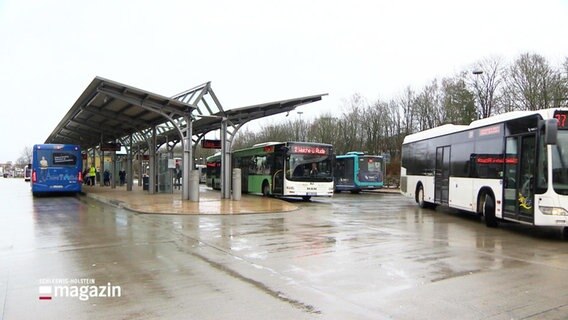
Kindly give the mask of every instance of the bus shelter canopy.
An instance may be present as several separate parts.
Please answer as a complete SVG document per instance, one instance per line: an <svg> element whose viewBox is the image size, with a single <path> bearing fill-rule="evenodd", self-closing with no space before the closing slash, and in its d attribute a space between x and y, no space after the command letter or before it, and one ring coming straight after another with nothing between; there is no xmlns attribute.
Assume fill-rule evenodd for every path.
<svg viewBox="0 0 568 320"><path fill-rule="evenodd" d="M198 138L196 142L208 132L221 129L223 119L227 120L231 126L240 126L250 121L277 114L291 111L301 105L319 101L326 94L315 95L302 97L276 101L255 105L233 109L225 111L221 111L208 115L202 116L194 113L195 120L193 122L193 135ZM159 135L157 140L158 144L164 144L166 141L176 143L181 139L173 126L167 130L163 130Z"/></svg>
<svg viewBox="0 0 568 320"><path fill-rule="evenodd" d="M176 142L181 140L180 133L172 123L174 122L180 127L186 127L185 116L192 114L192 135L199 141L207 132L220 129L223 120L227 121L233 126L239 126L249 121L276 114L290 111L301 105L318 101L326 94L321 94L254 105L225 111L220 104L208 82L170 98L100 77L95 77L46 140L45 143L79 144L84 150L96 147L105 142L128 141L126 137L133 136L135 145L146 144L147 140L152 128L159 128L157 140ZM208 103L203 97L212 96Z"/></svg>
<svg viewBox="0 0 568 320"><path fill-rule="evenodd" d="M102 142L115 141L127 136L147 129L160 124L167 120L159 111L169 114L172 118L177 119L194 110L195 108L184 102L139 89L106 79L97 76L88 86L47 139L44 143L59 143L78 144L84 149L96 147Z"/></svg>

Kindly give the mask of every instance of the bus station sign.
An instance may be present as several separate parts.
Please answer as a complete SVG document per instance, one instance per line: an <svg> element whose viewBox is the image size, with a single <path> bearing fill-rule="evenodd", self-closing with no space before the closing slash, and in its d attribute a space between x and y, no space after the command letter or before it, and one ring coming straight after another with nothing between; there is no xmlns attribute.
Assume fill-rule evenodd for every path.
<svg viewBox="0 0 568 320"><path fill-rule="evenodd" d="M120 151L121 149L121 144L119 143L105 143L101 145L100 150L103 151Z"/></svg>
<svg viewBox="0 0 568 320"><path fill-rule="evenodd" d="M202 148L207 149L221 149L221 140L203 139L201 142L201 144Z"/></svg>

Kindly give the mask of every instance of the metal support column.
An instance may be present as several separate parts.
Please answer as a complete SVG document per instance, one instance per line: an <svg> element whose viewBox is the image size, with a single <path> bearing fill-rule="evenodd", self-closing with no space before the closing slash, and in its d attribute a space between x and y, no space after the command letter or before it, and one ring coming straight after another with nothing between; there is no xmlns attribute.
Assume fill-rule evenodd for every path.
<svg viewBox="0 0 568 320"><path fill-rule="evenodd" d="M193 168L192 136L193 126L193 118L191 114L192 109L188 109L185 115L185 119L186 127L183 133L183 160L182 183L182 200L190 200L190 172Z"/></svg>
<svg viewBox="0 0 568 320"><path fill-rule="evenodd" d="M137 152L138 158L139 167L138 180L138 186L141 187L142 187L143 183L143 173L145 172L145 168L143 168L143 154L141 153L140 144L138 144L138 154Z"/></svg>
<svg viewBox="0 0 568 320"><path fill-rule="evenodd" d="M231 172L232 168L231 164L230 145L227 140L227 118L223 118L221 122L221 170L222 168L221 177L221 195L222 199L231 199Z"/></svg>
<svg viewBox="0 0 568 320"><path fill-rule="evenodd" d="M150 140L149 151L149 190L148 190L150 194L154 194L155 193L156 179L156 129L154 126L152 129L152 136Z"/></svg>
<svg viewBox="0 0 568 320"><path fill-rule="evenodd" d="M129 137L129 146L127 152L127 162L126 166L127 166L126 173L127 181L126 179L127 184L126 189L128 191L132 191L133 185L133 166L132 145L132 133Z"/></svg>
<svg viewBox="0 0 568 320"><path fill-rule="evenodd" d="M112 151L111 154L111 158L112 170L110 174L110 183L111 189L115 189L116 187L116 162L117 160L116 151Z"/></svg>
<svg viewBox="0 0 568 320"><path fill-rule="evenodd" d="M95 171L97 172L96 175L95 180L96 180L98 176L98 180L99 186L104 187L103 175L104 171L104 152L103 150L99 150L99 157L100 159L99 166L98 170ZM101 149L103 144L101 142ZM95 186L96 184L98 182L95 182Z"/></svg>

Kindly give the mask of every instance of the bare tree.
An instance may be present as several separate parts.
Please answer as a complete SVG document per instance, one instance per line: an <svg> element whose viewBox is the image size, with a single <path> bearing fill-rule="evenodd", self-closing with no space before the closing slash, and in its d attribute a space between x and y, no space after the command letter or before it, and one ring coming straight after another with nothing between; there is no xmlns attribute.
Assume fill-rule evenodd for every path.
<svg viewBox="0 0 568 320"><path fill-rule="evenodd" d="M422 92L418 95L414 101L414 107L418 114L418 130L421 131L435 127L441 124L443 115L443 110L440 103L437 80L433 80L431 84L425 87Z"/></svg>
<svg viewBox="0 0 568 320"><path fill-rule="evenodd" d="M366 99L359 94L354 94L350 99L344 102L344 108L347 110L343 112L343 116L338 122L338 131L340 139L336 151L340 153L351 151L361 150L363 147L363 135L362 124L363 122L362 113L368 104L367 103Z"/></svg>
<svg viewBox="0 0 568 320"><path fill-rule="evenodd" d="M554 107L568 107L568 57L566 57L558 74L559 79L558 84L558 92L556 92L553 103L554 103Z"/></svg>
<svg viewBox="0 0 568 320"><path fill-rule="evenodd" d="M386 131L390 121L388 111L388 104L377 100L373 105L365 109L362 114L363 118L363 123L362 128L364 132L363 150L371 154L379 154L386 149Z"/></svg>
<svg viewBox="0 0 568 320"><path fill-rule="evenodd" d="M259 138L257 137L257 133L247 129L239 131L238 131L235 137L232 147L234 150L249 147L253 145L259 141Z"/></svg>
<svg viewBox="0 0 568 320"><path fill-rule="evenodd" d="M396 103L402 112L403 118L402 123L404 127L404 131L402 133L406 135L413 133L417 130L416 119L418 118L417 113L414 106L415 94L410 87L407 87L404 92L402 96L397 99Z"/></svg>
<svg viewBox="0 0 568 320"><path fill-rule="evenodd" d="M324 114L315 120L311 125L309 130L308 137L309 141L324 143L328 143L336 146L338 140L337 137L337 125L338 119L328 113Z"/></svg>
<svg viewBox="0 0 568 320"><path fill-rule="evenodd" d="M390 100L388 107L388 113L390 121L386 135L388 138L386 151L390 153L392 157L393 156L400 153L401 148L404 137L407 134L404 122L405 116L403 107L399 103L402 101L398 100Z"/></svg>
<svg viewBox="0 0 568 320"><path fill-rule="evenodd" d="M475 64L473 73L469 74L469 79L470 85L473 89L478 103L477 108L478 114L480 118L487 118L497 112L499 95L499 91L503 81L503 70L502 63L500 58L487 58Z"/></svg>
<svg viewBox="0 0 568 320"><path fill-rule="evenodd" d="M506 90L509 101L517 110L537 110L552 107L554 102L561 94L561 81L560 74L551 68L545 58L539 55L526 53L521 55L511 66L508 70L506 85Z"/></svg>
<svg viewBox="0 0 568 320"><path fill-rule="evenodd" d="M28 164L32 162L32 147L26 146L25 146L21 153L19 158L17 159L16 164L19 166L23 166Z"/></svg>

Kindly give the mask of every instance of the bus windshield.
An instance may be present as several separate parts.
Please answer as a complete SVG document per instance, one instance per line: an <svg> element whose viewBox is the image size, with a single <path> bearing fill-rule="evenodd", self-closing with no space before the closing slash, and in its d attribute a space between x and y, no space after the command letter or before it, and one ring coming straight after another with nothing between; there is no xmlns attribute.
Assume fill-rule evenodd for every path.
<svg viewBox="0 0 568 320"><path fill-rule="evenodd" d="M286 160L286 168L289 168L286 172L286 177L288 180L299 181L333 181L331 166L331 159L329 155L294 154L291 154Z"/></svg>
<svg viewBox="0 0 568 320"><path fill-rule="evenodd" d="M559 194L568 195L568 130L559 130L557 144L552 146L552 161L553 183L554 190Z"/></svg>

